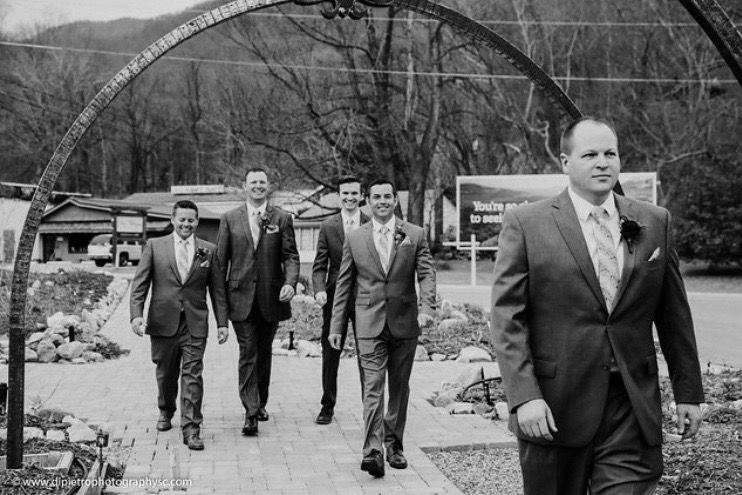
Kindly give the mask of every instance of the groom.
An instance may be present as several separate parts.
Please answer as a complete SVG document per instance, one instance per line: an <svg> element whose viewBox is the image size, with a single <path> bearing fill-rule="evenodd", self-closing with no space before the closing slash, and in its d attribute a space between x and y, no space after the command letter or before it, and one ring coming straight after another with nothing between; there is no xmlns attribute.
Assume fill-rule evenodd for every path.
<svg viewBox="0 0 742 495"><path fill-rule="evenodd" d="M509 210L504 216L492 290L492 324L494 342L510 408L510 427L517 436L526 494L651 494L662 473L662 414L652 327L654 323L667 364L677 405L678 429L687 439L695 435L702 420L699 405L704 399L692 320L674 246L669 213L664 209L612 193L620 170L617 135L608 121L587 117L572 122L562 134L561 161L570 186L556 197Z"/></svg>

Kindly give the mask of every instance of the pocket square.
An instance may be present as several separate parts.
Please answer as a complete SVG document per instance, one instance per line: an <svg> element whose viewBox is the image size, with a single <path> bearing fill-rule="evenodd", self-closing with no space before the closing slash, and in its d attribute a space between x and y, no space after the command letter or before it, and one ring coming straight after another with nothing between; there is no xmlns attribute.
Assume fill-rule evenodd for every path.
<svg viewBox="0 0 742 495"><path fill-rule="evenodd" d="M660 254L660 249L658 246L652 253L647 261L649 262L653 262L659 258Z"/></svg>
<svg viewBox="0 0 742 495"><path fill-rule="evenodd" d="M279 232L279 227L276 225L268 225L266 228L266 234L273 234Z"/></svg>
<svg viewBox="0 0 742 495"><path fill-rule="evenodd" d="M405 238L399 245L400 247L404 246L411 245L411 242L409 238Z"/></svg>
<svg viewBox="0 0 742 495"><path fill-rule="evenodd" d="M206 268L210 267L210 263L209 260L204 260L199 266L202 268Z"/></svg>

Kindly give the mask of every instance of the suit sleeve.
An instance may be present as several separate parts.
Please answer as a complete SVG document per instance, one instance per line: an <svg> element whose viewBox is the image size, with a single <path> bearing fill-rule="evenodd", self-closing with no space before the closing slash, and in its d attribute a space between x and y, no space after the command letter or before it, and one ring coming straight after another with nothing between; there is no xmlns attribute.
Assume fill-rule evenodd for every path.
<svg viewBox="0 0 742 495"><path fill-rule="evenodd" d="M426 238L425 233L423 230L420 241L417 245L416 260L416 267L417 277L420 288L420 296L423 312L433 316L436 308L436 275L431 253Z"/></svg>
<svg viewBox="0 0 742 495"><path fill-rule="evenodd" d="M218 233L216 243L216 260L219 264L221 273L224 275L225 279L229 273L229 262L231 258L231 244L229 223L227 215L225 213L220 220Z"/></svg>
<svg viewBox="0 0 742 495"><path fill-rule="evenodd" d="M326 291L326 284L329 262L329 251L326 230L326 223L322 223L320 227L316 251L316 255L313 263L312 272L312 281L314 293Z"/></svg>
<svg viewBox="0 0 742 495"><path fill-rule="evenodd" d="M148 241L143 250L135 275L132 280L130 295L130 320L139 317L143 317L144 306L147 295L149 291L152 277L153 261L152 242Z"/></svg>
<svg viewBox="0 0 742 495"><path fill-rule="evenodd" d="M667 363L676 403L702 403L704 399L700 367L691 314L683 282L680 273L678 256L674 246L669 212L666 212L666 264L661 296L655 315L655 323L662 351Z"/></svg>
<svg viewBox="0 0 742 495"><path fill-rule="evenodd" d="M284 268L285 279L285 283L292 286L295 289L298 282L300 267L300 261L298 251L296 245L293 224L293 219L291 215L287 214L286 223L285 227L282 231L282 260Z"/></svg>
<svg viewBox="0 0 742 495"><path fill-rule="evenodd" d="M350 309L348 306L354 303L353 293L357 272L348 237L346 237L343 248L343 255L335 288L335 292L332 311L332 316L330 329L330 333L344 335L347 333L347 316Z"/></svg>
<svg viewBox="0 0 742 495"><path fill-rule="evenodd" d="M211 268L209 274L209 292L216 321L218 327L226 327L228 324L228 308L226 294L226 285L225 278L221 263L218 258L218 254L216 251L212 253Z"/></svg>
<svg viewBox="0 0 742 495"><path fill-rule="evenodd" d="M531 351L529 345L529 331L526 320L528 308L528 262L523 230L516 215L511 211L505 214L499 238L499 247L495 265L491 312L493 340L508 399L511 412L515 411L520 405L531 400L542 398L542 394L534 373Z"/></svg>

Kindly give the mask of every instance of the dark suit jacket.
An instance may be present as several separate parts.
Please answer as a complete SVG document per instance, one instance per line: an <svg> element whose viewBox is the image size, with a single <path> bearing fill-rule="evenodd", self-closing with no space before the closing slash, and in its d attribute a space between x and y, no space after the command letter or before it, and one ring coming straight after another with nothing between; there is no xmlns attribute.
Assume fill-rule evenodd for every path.
<svg viewBox="0 0 742 495"><path fill-rule="evenodd" d="M418 311L418 299L415 286L415 273L420 286L420 298L423 311L432 315L436 304L435 274L431 255L423 229L410 223L397 219L395 231L400 228L406 235L400 244L393 243L388 274L384 273L373 239L373 223L369 221L349 234L345 243L341 265L336 285L330 334L344 334L347 329L344 321L348 305L355 301L355 331L358 339L375 338L381 333L386 322L394 338L415 338L421 334L417 321Z"/></svg>
<svg viewBox="0 0 742 495"><path fill-rule="evenodd" d="M224 277L218 262L215 245L199 238L195 238L194 258L186 281L181 281L176 262L173 237L174 233L163 237L150 239L145 246L135 275L132 281L130 300L130 319L143 316L145 302L149 289L152 289L148 314L146 333L155 336L172 336L177 333L179 322L178 316L182 307L188 328L193 337L206 338L208 331L208 312L206 300L206 288L208 287L218 327L227 327L227 308ZM197 257L199 248L206 252L203 258Z"/></svg>
<svg viewBox="0 0 742 495"><path fill-rule="evenodd" d="M342 259L345 236L341 212L324 219L320 226L315 259L312 270L312 280L314 293L330 290L334 289ZM360 216L360 223L364 224L370 219L361 211Z"/></svg>
<svg viewBox="0 0 742 495"><path fill-rule="evenodd" d="M668 364L676 402L703 403L700 369L691 317L672 239L669 213L665 209L619 196L615 196L618 213L641 224L641 232L630 253L625 241L621 242L625 262L613 311L609 313L570 197L566 190L555 198L519 207L506 212L500 237L492 296L492 326L496 350L511 410L532 399L543 398L552 409L558 430L553 445L584 446L594 437L600 421L607 392L612 348L634 412L647 442L653 446L661 442L661 421L660 398L652 324L656 325L662 349ZM523 439L514 414L509 425ZM658 247L658 259L648 261Z"/></svg>
<svg viewBox="0 0 742 495"><path fill-rule="evenodd" d="M217 239L217 253L227 280L227 295L229 310L229 318L233 321L246 321L254 303L257 304L264 319L269 322L281 321L291 317L291 307L289 302L279 302L279 294L282 286L288 284L295 288L298 281L300 263L295 241L292 216L279 208L268 205L265 211L269 224L262 229L257 247L254 245L250 229L247 206L244 204L239 207L229 211L222 216Z"/></svg>

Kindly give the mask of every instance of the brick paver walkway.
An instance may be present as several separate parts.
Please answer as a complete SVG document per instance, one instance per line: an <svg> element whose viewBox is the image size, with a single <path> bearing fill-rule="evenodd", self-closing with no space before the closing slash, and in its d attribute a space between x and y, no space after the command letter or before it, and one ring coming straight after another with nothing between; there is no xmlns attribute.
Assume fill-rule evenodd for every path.
<svg viewBox="0 0 742 495"><path fill-rule="evenodd" d="M237 344L233 333L226 345L218 346L214 331L206 348L204 373L205 387L202 434L207 449L193 453L182 444L177 413L172 431L160 433L154 429L157 414L154 366L150 361L149 339L136 337L129 329L127 295L103 331L123 347L132 350L130 355L119 359L91 365L61 365L27 364L25 385L27 404L37 396L46 401L46 406L66 409L93 424L106 424L112 431L112 439L132 448L125 476L131 480L181 478L191 480L187 494L215 493L298 494L423 494L460 492L430 461L423 450L442 448L480 448L488 446L514 446L513 438L502 426L476 416L452 416L426 402L443 380L454 378L466 365L453 362L417 362L413 368L412 389L404 451L410 466L405 470L387 469L384 479L375 479L360 470L362 422L358 372L354 359L343 359L341 363L335 421L326 427L314 424L321 394L321 363L319 359L274 356L271 395L267 408L271 416L268 422L260 423L259 437L241 437L243 413L237 394ZM0 378L7 377L7 366L0 366ZM147 493L142 487L126 493Z"/></svg>

